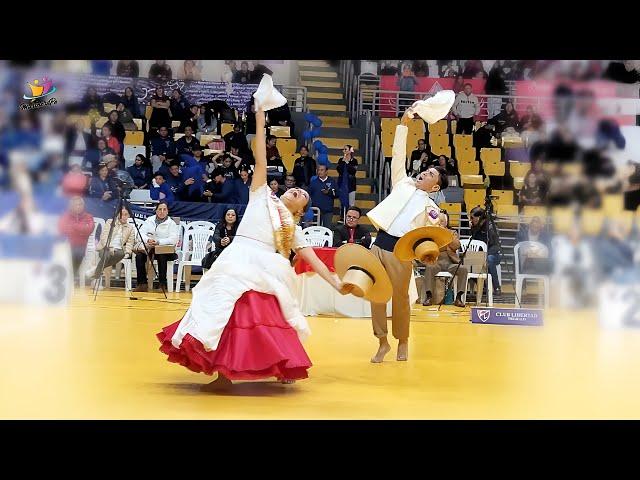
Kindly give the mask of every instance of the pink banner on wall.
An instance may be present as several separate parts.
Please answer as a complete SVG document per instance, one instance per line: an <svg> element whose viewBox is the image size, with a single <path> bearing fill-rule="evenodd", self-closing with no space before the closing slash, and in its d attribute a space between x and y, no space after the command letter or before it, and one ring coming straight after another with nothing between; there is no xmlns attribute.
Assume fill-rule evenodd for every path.
<svg viewBox="0 0 640 480"><path fill-rule="evenodd" d="M426 93L434 94L442 90L453 89L454 78L415 77L417 81L414 98L407 97L407 102L422 99ZM397 95L390 93L380 94L380 103L379 108L381 117L396 117L398 114ZM380 76L380 90L388 90L399 91L398 77L393 75ZM484 93L485 79L467 79L464 83L471 83L474 94L480 94Z"/></svg>

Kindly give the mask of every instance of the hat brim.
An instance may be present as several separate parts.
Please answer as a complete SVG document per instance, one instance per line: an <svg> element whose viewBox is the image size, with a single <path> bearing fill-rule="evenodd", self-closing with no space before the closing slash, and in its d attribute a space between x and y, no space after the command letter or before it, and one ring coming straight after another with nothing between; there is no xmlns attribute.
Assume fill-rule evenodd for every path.
<svg viewBox="0 0 640 480"><path fill-rule="evenodd" d="M399 239L394 249L394 254L400 261L411 261L415 259L414 245L420 240L430 240L437 244L440 249L444 247L453 241L453 234L450 230L437 226L420 227L409 232Z"/></svg>
<svg viewBox="0 0 640 480"><path fill-rule="evenodd" d="M334 266L337 275L342 279L347 272L352 267L358 267L367 271L370 275L374 277L374 282L371 288L365 294L364 298L374 303L387 303L392 296L393 291L391 283L387 273L379 259L372 254L368 249L360 245L354 244L345 244L337 249L334 260Z"/></svg>
<svg viewBox="0 0 640 480"><path fill-rule="evenodd" d="M420 100L413 103L412 107L413 111L421 117L425 121L430 124L432 124L446 117L455 101L455 93L451 90L444 90L439 92L435 95L425 100Z"/></svg>

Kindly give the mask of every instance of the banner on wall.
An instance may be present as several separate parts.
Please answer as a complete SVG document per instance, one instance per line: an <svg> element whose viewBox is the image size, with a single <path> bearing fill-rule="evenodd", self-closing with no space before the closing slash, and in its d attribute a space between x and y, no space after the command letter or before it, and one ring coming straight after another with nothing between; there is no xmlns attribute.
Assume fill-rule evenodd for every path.
<svg viewBox="0 0 640 480"><path fill-rule="evenodd" d="M435 94L442 90L453 89L455 78L425 77L415 77L417 81L415 88L415 98L407 98L407 102L419 100L423 98L425 94ZM398 114L397 95L389 93L381 93L379 109L381 117L396 117ZM388 90L399 91L398 77L394 75L384 75L380 77L380 90ZM474 94L484 94L485 79L465 79L465 83L471 83Z"/></svg>

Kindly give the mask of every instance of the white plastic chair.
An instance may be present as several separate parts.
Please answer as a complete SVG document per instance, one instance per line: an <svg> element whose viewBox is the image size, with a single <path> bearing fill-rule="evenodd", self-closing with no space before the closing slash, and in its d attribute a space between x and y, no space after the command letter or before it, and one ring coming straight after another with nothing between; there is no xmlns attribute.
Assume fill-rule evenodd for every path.
<svg viewBox="0 0 640 480"><path fill-rule="evenodd" d="M94 223L94 228L87 241L87 244L85 250L85 255L79 267L79 286L86 286L86 281L85 272L90 268L96 266L98 257L96 248L102 231L106 223L104 219L97 217L93 217Z"/></svg>
<svg viewBox="0 0 640 480"><path fill-rule="evenodd" d="M540 242L526 241L518 243L514 247L514 257L516 286L516 301L519 308L521 305L522 292L525 280L534 280L543 283L544 293L544 304L545 308L549 308L550 290L550 278L546 275L520 273L520 262L519 253L521 248L535 246L543 251L547 258L549 257L549 252L547 247Z"/></svg>
<svg viewBox="0 0 640 480"><path fill-rule="evenodd" d="M479 273L469 272L467 276L467 281L463 291L464 302L466 303L466 297L469 279L482 279L487 281L487 293L489 306L493 306L493 286L492 275L487 272L485 273ZM468 247L467 251L472 252L488 252L487 244L480 240L471 240ZM467 244L461 241L461 247ZM482 291L478 291L478 295L482 295Z"/></svg>
<svg viewBox="0 0 640 480"><path fill-rule="evenodd" d="M215 229L216 224L208 221L193 221L188 223L184 222L185 226L185 231L198 228L204 228L212 230L216 230Z"/></svg>
<svg viewBox="0 0 640 480"><path fill-rule="evenodd" d="M206 228L192 228L185 231L181 258L179 260L175 291L179 293L184 272L185 291L190 291L190 274L191 266L200 266L205 255L211 250L209 246L209 240L213 233L212 229ZM188 268L188 273L183 271L186 265Z"/></svg>
<svg viewBox="0 0 640 480"><path fill-rule="evenodd" d="M333 247L333 232L329 228L318 226L314 226L312 227L308 227L302 230L302 232L310 246L325 247Z"/></svg>

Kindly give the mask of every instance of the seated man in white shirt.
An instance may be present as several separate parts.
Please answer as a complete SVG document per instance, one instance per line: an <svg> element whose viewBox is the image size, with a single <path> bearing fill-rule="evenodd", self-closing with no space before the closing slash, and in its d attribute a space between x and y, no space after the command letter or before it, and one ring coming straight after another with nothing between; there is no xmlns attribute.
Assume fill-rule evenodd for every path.
<svg viewBox="0 0 640 480"><path fill-rule="evenodd" d="M393 286L392 309L392 334L398 341L397 361L404 361L408 360L408 341L409 335L410 305L408 292L412 274L412 262L402 262L394 256L393 251L398 240L411 230L424 226L439 225L439 208L429 195L447 188L448 178L445 169L441 167L432 167L416 176L415 180L407 176L405 166L408 123L414 115L413 108L408 108L396 129L393 144L391 169L392 183L392 190L389 196L367 214L372 224L378 228L378 233L371 251L384 265ZM371 304L374 335L379 339L379 348L376 354L372 357L371 362L380 363L391 348L387 339L387 327L386 304Z"/></svg>

